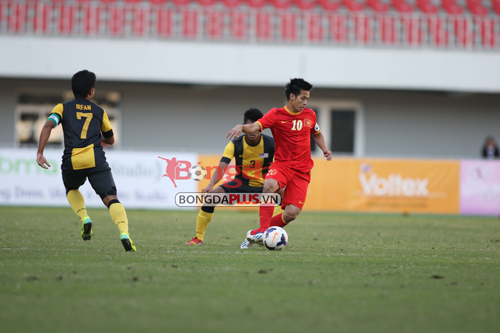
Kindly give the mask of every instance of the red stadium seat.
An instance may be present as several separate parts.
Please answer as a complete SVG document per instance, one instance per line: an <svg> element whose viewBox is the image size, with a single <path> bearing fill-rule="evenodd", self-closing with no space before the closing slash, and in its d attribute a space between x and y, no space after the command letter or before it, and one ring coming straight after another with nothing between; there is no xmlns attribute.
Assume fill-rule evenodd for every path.
<svg viewBox="0 0 500 333"><path fill-rule="evenodd" d="M316 5L316 1L314 0L296 0L294 1L298 8L305 10L314 8Z"/></svg>
<svg viewBox="0 0 500 333"><path fill-rule="evenodd" d="M97 35L100 27L101 21L101 8L99 7L86 4L81 7L81 21L83 33L87 35Z"/></svg>
<svg viewBox="0 0 500 333"><path fill-rule="evenodd" d="M131 28L133 35L138 36L142 36L148 33L148 29L151 18L151 11L147 8L142 7L138 6L131 9L132 20L131 24Z"/></svg>
<svg viewBox="0 0 500 333"><path fill-rule="evenodd" d="M246 0L247 4L252 8L260 8L264 7L267 3L267 0Z"/></svg>
<svg viewBox="0 0 500 333"><path fill-rule="evenodd" d="M167 2L169 0L149 0L149 3L153 5L161 5Z"/></svg>
<svg viewBox="0 0 500 333"><path fill-rule="evenodd" d="M456 0L441 0L442 6L445 11L449 14L456 15L461 14L464 12L463 8L459 6L456 4Z"/></svg>
<svg viewBox="0 0 500 333"><path fill-rule="evenodd" d="M229 8L237 7L241 5L242 4L242 0L223 0L224 5Z"/></svg>
<svg viewBox="0 0 500 333"><path fill-rule="evenodd" d="M107 8L108 20L107 25L108 33L114 36L120 36L124 34L125 26L125 15L126 17L125 9L122 7L111 6Z"/></svg>
<svg viewBox="0 0 500 333"><path fill-rule="evenodd" d="M189 9L188 9L181 12L182 26L182 36L185 38L194 38L197 36L198 32L198 11Z"/></svg>
<svg viewBox="0 0 500 333"><path fill-rule="evenodd" d="M275 8L284 9L288 8L291 6L292 2L292 0L269 0L269 1Z"/></svg>
<svg viewBox="0 0 500 333"><path fill-rule="evenodd" d="M249 29L249 15L247 11L232 11L229 16L230 22L230 33L232 38L239 40L245 39L248 35Z"/></svg>
<svg viewBox="0 0 500 333"><path fill-rule="evenodd" d="M172 36L173 29L173 25L172 10L169 8L159 8L153 11L154 15L156 15L156 28L158 36L163 37L168 37Z"/></svg>
<svg viewBox="0 0 500 333"><path fill-rule="evenodd" d="M32 18L32 23L34 33L44 33L48 31L53 15L52 5L44 3L37 3L34 8L34 14ZM1 18L1 12L0 15Z"/></svg>
<svg viewBox="0 0 500 333"><path fill-rule="evenodd" d="M407 16L402 16L401 23L403 27L403 31L405 40L408 45L415 46L422 44L422 38L421 21L419 17Z"/></svg>
<svg viewBox="0 0 500 333"><path fill-rule="evenodd" d="M430 37L430 41L432 45L440 47L447 46L448 44L448 32L446 28L446 19L436 16L432 16L427 19L428 29Z"/></svg>
<svg viewBox="0 0 500 333"><path fill-rule="evenodd" d="M427 14L433 14L438 12L440 10L429 1L431 0L418 0L416 1L417 5L421 11Z"/></svg>
<svg viewBox="0 0 500 333"><path fill-rule="evenodd" d="M488 14L488 10L484 7L479 4L469 4L468 7L469 10L472 14L477 15L486 15Z"/></svg>
<svg viewBox="0 0 500 333"><path fill-rule="evenodd" d="M305 22L307 29L307 36L309 41L312 42L319 42L323 40L322 16L314 13L315 14L309 14L304 17Z"/></svg>
<svg viewBox="0 0 500 333"><path fill-rule="evenodd" d="M190 4L190 3L194 1L191 0L173 0L174 4L178 5L176 6L181 6Z"/></svg>
<svg viewBox="0 0 500 333"><path fill-rule="evenodd" d="M77 7L72 4L61 3L56 5L55 6L56 13L57 17L57 21L56 28L57 32L61 34L72 34L74 31L75 22L75 18L77 15Z"/></svg>
<svg viewBox="0 0 500 333"><path fill-rule="evenodd" d="M498 14L496 15L500 15L500 0L492 0L492 4L493 10Z"/></svg>
<svg viewBox="0 0 500 333"><path fill-rule="evenodd" d="M484 7L482 5L482 0L466 0L467 2L467 6L472 15L484 15L488 14L488 10Z"/></svg>
<svg viewBox="0 0 500 333"><path fill-rule="evenodd" d="M280 32L281 32L281 36L282 41L287 41L289 42L296 41L298 37L297 14L290 12L284 13L279 13L279 19L281 27Z"/></svg>
<svg viewBox="0 0 500 333"><path fill-rule="evenodd" d="M354 12L362 11L365 9L364 5L361 3L357 2L354 0L342 0L342 3L351 11L356 11Z"/></svg>
<svg viewBox="0 0 500 333"><path fill-rule="evenodd" d="M389 11L389 6L386 4L379 1L381 0L368 0L367 2L368 4L374 12L383 13Z"/></svg>
<svg viewBox="0 0 500 333"><path fill-rule="evenodd" d="M493 0L492 3L493 10L497 13L496 14L500 16L500 0Z"/></svg>
<svg viewBox="0 0 500 333"><path fill-rule="evenodd" d="M383 44L387 45L391 45L396 44L397 40L396 31L396 20L391 16L380 16L376 18L378 21L378 26L380 27L379 31L380 35L379 38Z"/></svg>
<svg viewBox="0 0 500 333"><path fill-rule="evenodd" d="M393 6L396 10L397 11L401 13L406 13L413 12L413 10L414 10L412 6L405 2L405 0L392 0L392 4Z"/></svg>
<svg viewBox="0 0 500 333"><path fill-rule="evenodd" d="M273 37L272 24L271 22L272 18L271 14L267 12L258 12L255 17L256 23L256 36L258 40L263 41L271 41Z"/></svg>
<svg viewBox="0 0 500 333"><path fill-rule="evenodd" d="M318 4L324 9L328 11L336 11L338 10L340 6L339 3L332 0L318 0Z"/></svg>
<svg viewBox="0 0 500 333"><path fill-rule="evenodd" d="M473 30L472 21L466 17L462 16L452 17L451 19L453 27L455 39L456 39L457 45L464 47L472 47L474 44L474 34Z"/></svg>
<svg viewBox="0 0 500 333"><path fill-rule="evenodd" d="M10 13L7 18L8 27L10 32L18 33L25 32L28 14L28 8L26 3L17 3L11 2L13 3L7 3L10 8Z"/></svg>
<svg viewBox="0 0 500 333"><path fill-rule="evenodd" d="M197 0L197 1L201 6L208 7L213 6L216 2L216 0Z"/></svg>
<svg viewBox="0 0 500 333"><path fill-rule="evenodd" d="M462 8L455 4L451 4L449 5L443 6L444 10L449 14L456 15L463 14L464 10Z"/></svg>
<svg viewBox="0 0 500 333"><path fill-rule="evenodd" d="M348 42L348 31L347 24L348 20L345 14L333 14L328 17L329 23L329 32L331 40L341 44Z"/></svg>
<svg viewBox="0 0 500 333"><path fill-rule="evenodd" d="M224 13L220 11L214 11L210 10L205 13L206 21L205 26L205 30L207 34L210 39L221 39L223 36L224 26L223 22L224 18Z"/></svg>
<svg viewBox="0 0 500 333"><path fill-rule="evenodd" d="M358 43L363 44L370 44L373 39L372 18L371 16L367 16L363 14L360 14L355 17L354 21L355 25L355 38Z"/></svg>
<svg viewBox="0 0 500 333"><path fill-rule="evenodd" d="M496 21L494 19L487 17L475 17L475 23L479 28L481 43L483 47L494 48L499 46L499 33L498 26L495 30Z"/></svg>

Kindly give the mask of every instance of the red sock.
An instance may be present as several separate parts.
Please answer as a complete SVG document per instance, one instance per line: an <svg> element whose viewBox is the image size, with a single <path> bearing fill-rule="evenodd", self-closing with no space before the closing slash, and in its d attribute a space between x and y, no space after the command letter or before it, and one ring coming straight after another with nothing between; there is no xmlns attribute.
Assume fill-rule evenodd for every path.
<svg viewBox="0 0 500 333"><path fill-rule="evenodd" d="M287 225L288 224L284 222L282 217L283 213L277 215L273 217L272 217L270 225L270 227L273 226L283 227Z"/></svg>
<svg viewBox="0 0 500 333"><path fill-rule="evenodd" d="M260 224L260 228L253 230L252 230L251 234L253 235L259 232L263 232L269 228L271 222L271 218L274 211L274 206L272 205L261 205L259 210Z"/></svg>

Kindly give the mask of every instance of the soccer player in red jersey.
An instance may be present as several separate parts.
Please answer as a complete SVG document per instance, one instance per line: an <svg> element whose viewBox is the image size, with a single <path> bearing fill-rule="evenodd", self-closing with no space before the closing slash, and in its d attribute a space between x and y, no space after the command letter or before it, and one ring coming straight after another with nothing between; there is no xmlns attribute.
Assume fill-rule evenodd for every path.
<svg viewBox="0 0 500 333"><path fill-rule="evenodd" d="M311 158L310 139L311 134L328 161L332 160L332 152L327 149L324 137L316 120L316 115L313 110L306 108L310 95L312 85L303 79L294 78L285 86L285 93L288 103L282 108L273 108L259 120L252 124L236 126L228 132L227 138L238 137L243 133L249 134L259 132L267 128L271 129L275 142L275 158L264 180L263 193L274 193L285 187L282 202L283 213L272 217L273 207L269 205L260 205L260 228L247 232L247 240L253 243L259 243L263 241L263 232L272 226L284 227L290 222L296 219L302 209L306 199L307 190L310 179L310 171L314 165Z"/></svg>

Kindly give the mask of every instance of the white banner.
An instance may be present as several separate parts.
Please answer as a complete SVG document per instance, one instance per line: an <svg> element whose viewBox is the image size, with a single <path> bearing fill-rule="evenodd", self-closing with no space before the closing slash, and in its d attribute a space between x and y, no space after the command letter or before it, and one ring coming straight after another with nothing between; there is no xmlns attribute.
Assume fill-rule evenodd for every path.
<svg viewBox="0 0 500 333"><path fill-rule="evenodd" d="M188 168L197 164L199 155L190 153L148 152L128 152L106 151L106 156L111 168L118 193L118 198L126 208L173 209L180 209L175 204L175 197L178 192L194 192L198 189L197 182L189 177ZM66 195L61 175L61 163L62 149L46 149L45 156L51 166L47 171L36 164L36 149L0 149L0 205L51 206L68 206ZM88 181L79 189L85 198L87 207L104 207L100 198L94 191Z"/></svg>

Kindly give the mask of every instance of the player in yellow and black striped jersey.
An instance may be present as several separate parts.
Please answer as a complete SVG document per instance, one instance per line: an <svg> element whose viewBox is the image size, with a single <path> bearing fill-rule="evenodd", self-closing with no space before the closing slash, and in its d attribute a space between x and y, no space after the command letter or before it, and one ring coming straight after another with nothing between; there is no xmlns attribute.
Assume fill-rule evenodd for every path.
<svg viewBox="0 0 500 333"><path fill-rule="evenodd" d="M74 100L56 105L41 131L37 156L37 163L44 168L51 167L42 154L53 128L61 124L63 128L65 146L61 166L63 182L65 186L68 200L71 206L82 222L82 230L81 235L84 240L90 240L92 235L92 222L87 213L84 199L78 188L88 179L95 192L100 196L103 202L108 208L111 216L120 233L120 239L125 251L137 251L129 235L127 214L123 206L118 200L116 188L111 171L106 159L101 142L112 145L114 141L113 131L108 117L104 109L91 102L95 92L96 77L94 73L84 70L75 74L72 78L72 88L75 98Z"/></svg>
<svg viewBox="0 0 500 333"><path fill-rule="evenodd" d="M260 133L258 133L242 136L229 142L225 149L217 170L224 170L220 176L216 170L207 187L202 190L202 193L262 193L264 178L274 158L274 138ZM196 236L185 245L199 245L203 244L204 235L209 223L213 217L214 207L202 206L202 207L197 217ZM239 171L232 181L227 182L214 189L214 187L220 180L223 176L226 169L234 156L235 161L235 165ZM244 124L252 124L263 116L262 112L254 107L245 112L244 117ZM251 248L251 244L246 244L249 242L243 242L241 249Z"/></svg>

